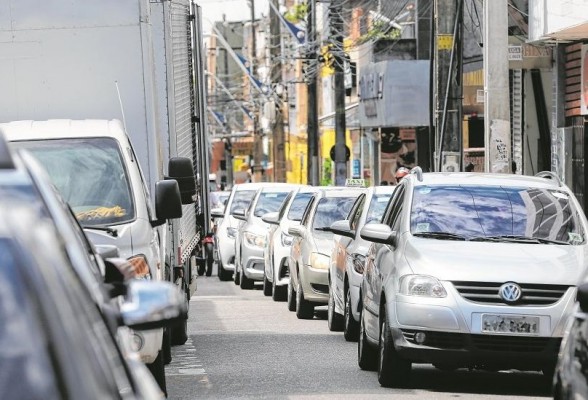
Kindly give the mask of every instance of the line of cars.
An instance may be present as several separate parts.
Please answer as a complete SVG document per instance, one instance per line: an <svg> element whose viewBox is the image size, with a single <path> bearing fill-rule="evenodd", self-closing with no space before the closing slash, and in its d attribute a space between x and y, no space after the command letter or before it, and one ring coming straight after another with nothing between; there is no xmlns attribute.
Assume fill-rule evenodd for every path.
<svg viewBox="0 0 588 400"><path fill-rule="evenodd" d="M588 222L572 191L551 172L543 172L534 177L502 174L458 173L423 173L417 166L395 186L358 189L295 187L277 210L260 217L269 226L265 240L259 234L255 245L264 248L264 273L257 276L264 282L264 294L278 301L286 300L288 308L300 318L313 318L315 305L327 305L329 330L342 331L346 340L357 341L357 362L361 369L377 371L379 384L386 387L409 387L412 364L427 363L446 371L464 368L495 371L509 369L542 371L549 380L553 377L555 398L563 398L587 392L586 365L588 344L585 321L588 310L588 286L586 274ZM246 218L255 207L244 200L239 206L212 213L223 218ZM236 188L229 198L242 198L235 193L246 190L262 191L271 184ZM234 224L235 236L244 235L236 219ZM225 233L221 230L218 238L222 245Z"/></svg>
<svg viewBox="0 0 588 400"><path fill-rule="evenodd" d="M3 322L0 335L0 398L121 398L154 399L164 397L166 388L158 383L142 361L137 351L144 330L160 329L187 318L187 307L182 293L171 283L146 279L150 271L119 257L118 247L110 245L93 245L88 239L70 207L65 202L38 161L27 151L10 149L0 134L0 265L0 315ZM179 207L168 211L170 218L182 211ZM171 197L180 195L176 183ZM161 355L157 364L163 371L163 360Z"/></svg>

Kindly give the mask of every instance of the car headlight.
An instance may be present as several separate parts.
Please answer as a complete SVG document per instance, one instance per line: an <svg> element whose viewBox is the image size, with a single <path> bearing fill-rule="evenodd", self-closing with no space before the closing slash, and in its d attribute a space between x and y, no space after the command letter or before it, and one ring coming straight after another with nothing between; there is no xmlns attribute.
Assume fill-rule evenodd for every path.
<svg viewBox="0 0 588 400"><path fill-rule="evenodd" d="M284 247L288 247L292 245L293 241L293 236L283 232L281 232L281 242Z"/></svg>
<svg viewBox="0 0 588 400"><path fill-rule="evenodd" d="M310 260L310 265L312 268L319 269L329 269L330 257L327 256L319 253L311 253Z"/></svg>
<svg viewBox="0 0 588 400"><path fill-rule="evenodd" d="M244 232L244 238L247 243L252 246L255 246L263 248L265 245L265 237L263 236L254 234L250 232Z"/></svg>
<svg viewBox="0 0 588 400"><path fill-rule="evenodd" d="M236 238L237 233L237 229L233 227L228 227L227 230L227 234L229 238Z"/></svg>
<svg viewBox="0 0 588 400"><path fill-rule="evenodd" d="M363 275L365 263L366 258L364 255L360 254L355 254L353 257L353 267L356 272Z"/></svg>
<svg viewBox="0 0 588 400"><path fill-rule="evenodd" d="M443 298L448 295L439 280L431 276L421 275L406 275L400 278L400 293L405 295L414 296L430 297L439 298Z"/></svg>

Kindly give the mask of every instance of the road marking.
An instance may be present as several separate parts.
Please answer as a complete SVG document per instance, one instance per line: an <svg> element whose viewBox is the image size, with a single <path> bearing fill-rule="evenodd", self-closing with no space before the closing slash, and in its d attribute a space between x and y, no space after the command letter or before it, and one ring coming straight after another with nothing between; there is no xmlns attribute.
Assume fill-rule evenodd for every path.
<svg viewBox="0 0 588 400"><path fill-rule="evenodd" d="M202 368L202 363L195 354L197 350L193 344L192 339L189 337L185 344L181 346L172 347L172 362L165 367L166 371L166 376L199 376L201 381L208 381L207 374L204 368Z"/></svg>

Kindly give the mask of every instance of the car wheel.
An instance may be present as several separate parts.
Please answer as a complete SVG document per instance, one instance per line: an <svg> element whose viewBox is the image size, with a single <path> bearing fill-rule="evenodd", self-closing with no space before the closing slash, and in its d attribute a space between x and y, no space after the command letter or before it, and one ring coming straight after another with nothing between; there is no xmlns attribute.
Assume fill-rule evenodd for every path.
<svg viewBox="0 0 588 400"><path fill-rule="evenodd" d="M359 335L359 324L354 318L352 313L351 294L350 290L348 287L347 289L345 301L344 326L344 337L346 341L353 342L358 341Z"/></svg>
<svg viewBox="0 0 588 400"><path fill-rule="evenodd" d="M225 269L224 268L221 261L219 255L219 258L217 262L218 273L218 277L220 281L227 281L231 279L231 272Z"/></svg>
<svg viewBox="0 0 588 400"><path fill-rule="evenodd" d="M378 380L382 387L406 387L410 378L411 368L411 363L401 358L395 349L391 332L387 325L387 319L386 312L382 311L381 318L379 348Z"/></svg>
<svg viewBox="0 0 588 400"><path fill-rule="evenodd" d="M158 355L154 362L150 364L146 364L149 370L155 379L163 393L164 393L167 398L166 381L164 363L164 356L162 351L159 351Z"/></svg>
<svg viewBox="0 0 588 400"><path fill-rule="evenodd" d="M172 328L168 327L164 329L163 336L163 344L162 348L164 359L163 357L164 365L166 365L170 364L172 360L171 347L171 329Z"/></svg>
<svg viewBox="0 0 588 400"><path fill-rule="evenodd" d="M254 281L246 276L245 273L242 273L240 277L240 285L241 289L246 290L248 290L253 289L254 285Z"/></svg>
<svg viewBox="0 0 588 400"><path fill-rule="evenodd" d="M293 283L291 279L290 279L288 284L287 291L287 306L289 311L296 311L296 292L293 287Z"/></svg>
<svg viewBox="0 0 588 400"><path fill-rule="evenodd" d="M264 273L263 286L263 294L266 296L272 296L272 284L267 278L265 274Z"/></svg>
<svg viewBox="0 0 588 400"><path fill-rule="evenodd" d="M298 319L314 319L314 305L308 301L304 299L304 295L300 280L298 282L296 293L296 315Z"/></svg>
<svg viewBox="0 0 588 400"><path fill-rule="evenodd" d="M274 281L272 283L272 299L275 301L285 301L287 297L287 288L282 285L283 286L277 286L276 283L277 279L278 278L274 277Z"/></svg>
<svg viewBox="0 0 588 400"><path fill-rule="evenodd" d="M233 278L235 285L239 285L240 283L240 274L237 266L235 263L235 270L233 276Z"/></svg>
<svg viewBox="0 0 588 400"><path fill-rule="evenodd" d="M368 343L365 330L365 325L362 316L360 316L360 326L358 344L358 363L359 367L363 370L369 371L373 371L377 369L377 353L375 349Z"/></svg>
<svg viewBox="0 0 588 400"><path fill-rule="evenodd" d="M335 311L334 299L334 295L331 284L329 289L328 310L327 318L328 322L328 327L330 331L343 331L343 322L344 324L343 316Z"/></svg>

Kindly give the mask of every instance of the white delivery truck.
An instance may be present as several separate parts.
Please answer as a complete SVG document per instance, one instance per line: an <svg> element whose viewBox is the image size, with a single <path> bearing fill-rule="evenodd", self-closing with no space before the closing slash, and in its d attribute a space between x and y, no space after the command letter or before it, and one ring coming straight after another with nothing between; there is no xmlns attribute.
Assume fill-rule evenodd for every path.
<svg viewBox="0 0 588 400"><path fill-rule="evenodd" d="M0 4L0 129L15 146L26 147L42 162L94 243L118 245L121 254L143 269L146 277L173 281L182 286L188 300L194 289L195 260L199 258L201 235L209 230L208 187L208 157L205 118L206 103L204 82L200 8L188 0L4 0ZM136 342L142 357L165 389L164 351L169 344L161 330L136 332ZM170 339L175 344L185 343L187 323L171 328ZM180 189L183 205L174 203L174 191ZM182 217L177 218L177 207L181 207Z"/></svg>

